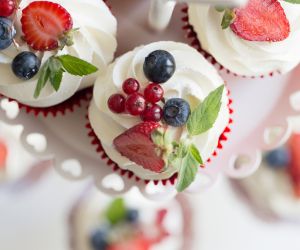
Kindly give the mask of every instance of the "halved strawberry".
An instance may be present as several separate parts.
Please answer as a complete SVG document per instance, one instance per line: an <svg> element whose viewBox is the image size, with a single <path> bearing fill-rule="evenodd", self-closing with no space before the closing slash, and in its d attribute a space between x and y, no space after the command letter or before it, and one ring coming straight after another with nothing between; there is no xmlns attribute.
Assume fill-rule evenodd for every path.
<svg viewBox="0 0 300 250"><path fill-rule="evenodd" d="M291 156L291 163L288 169L293 185L294 191L296 195L296 196L300 197L300 134L293 134L291 138L289 143L289 147Z"/></svg>
<svg viewBox="0 0 300 250"><path fill-rule="evenodd" d="M283 9L278 0L250 0L245 8L239 8L235 9L235 13L236 17L234 21L230 26L233 31L240 37L246 40L253 41L273 41L271 42L281 41L285 39L289 36L290 30L290 25L288 20Z"/></svg>
<svg viewBox="0 0 300 250"><path fill-rule="evenodd" d="M122 155L126 157L132 161L144 167L144 168L158 173L162 171L165 165L165 163L162 157L162 153L160 149L154 144L151 138L151 134L155 130L160 127L159 123L153 122L143 122L126 131L122 134L115 138L113 142L115 147L118 151Z"/></svg>
<svg viewBox="0 0 300 250"><path fill-rule="evenodd" d="M118 243L113 244L108 247L108 250L150 250L151 244L147 239L142 236L137 238L125 240Z"/></svg>
<svg viewBox="0 0 300 250"><path fill-rule="evenodd" d="M29 4L22 12L21 25L22 23L22 30L24 35L24 39L30 47L31 47L35 50L42 51L57 49L59 46L59 41L66 32L72 29L73 25L72 18L68 11L59 4L47 1L36 1Z"/></svg>

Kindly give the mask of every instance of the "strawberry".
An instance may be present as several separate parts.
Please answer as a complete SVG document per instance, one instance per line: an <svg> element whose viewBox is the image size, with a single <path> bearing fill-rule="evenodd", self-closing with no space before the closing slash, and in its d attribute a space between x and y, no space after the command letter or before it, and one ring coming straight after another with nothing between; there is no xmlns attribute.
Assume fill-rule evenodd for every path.
<svg viewBox="0 0 300 250"><path fill-rule="evenodd" d="M36 1L29 4L22 12L21 25L22 23L22 30L24 35L24 39L30 47L31 47L35 50L41 51L52 50L57 49L60 45L60 40L63 39L67 32L71 30L73 26L72 16L67 12L68 11L59 4L47 1Z"/></svg>
<svg viewBox="0 0 300 250"><path fill-rule="evenodd" d="M294 190L297 197L300 197L300 134L293 134L291 138L289 143L289 147L291 155L291 163L288 169L288 171L292 181Z"/></svg>
<svg viewBox="0 0 300 250"><path fill-rule="evenodd" d="M126 157L132 161L144 167L144 168L158 173L162 171L165 165L165 163L162 157L162 153L158 146L154 144L151 138L151 134L155 130L160 127L159 123L153 122L143 122L131 128L120 135L114 139L113 144L120 154Z"/></svg>
<svg viewBox="0 0 300 250"><path fill-rule="evenodd" d="M150 250L151 244L147 239L142 236L141 237L133 239L130 240L130 239L113 244L108 247L108 250Z"/></svg>
<svg viewBox="0 0 300 250"><path fill-rule="evenodd" d="M230 26L234 33L235 33L240 37L246 40L253 41L273 41L271 42L281 41L285 39L289 36L290 30L290 25L288 20L283 9L278 0L250 0L245 8L241 8L235 9L235 13L236 17L234 21Z"/></svg>
<svg viewBox="0 0 300 250"><path fill-rule="evenodd" d="M0 169L4 167L5 167L6 162L8 153L6 145L2 142L0 140Z"/></svg>

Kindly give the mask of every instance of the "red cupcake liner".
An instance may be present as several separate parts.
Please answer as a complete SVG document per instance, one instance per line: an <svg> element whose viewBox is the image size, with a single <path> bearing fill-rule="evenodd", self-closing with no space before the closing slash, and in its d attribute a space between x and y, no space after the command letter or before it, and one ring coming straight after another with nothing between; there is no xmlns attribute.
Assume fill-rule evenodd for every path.
<svg viewBox="0 0 300 250"><path fill-rule="evenodd" d="M156 185L160 184L167 185L168 181L173 186L177 180L178 174L176 173L167 179L157 180L147 179L143 179L135 175L134 172L120 168L117 163L110 159L103 148L102 144L100 140L95 133L89 121L88 115L86 115L87 122L86 127L88 131L88 135L91 139L91 144L95 146L96 152L100 154L101 159L105 161L108 166L112 168L113 171L119 173L122 177L126 177L129 179L134 179L138 182L142 181L146 184L152 182ZM231 131L230 127L233 122L232 116L233 112L232 105L233 100L229 98L228 108L229 110L230 116L228 124L221 135L220 135L217 147L212 154L212 156L208 159L206 163L210 163L214 157L218 155L219 150L223 150L223 143L228 140L227 136ZM230 96L230 92L228 89L228 97ZM205 165L202 165L201 168L205 168Z"/></svg>
<svg viewBox="0 0 300 250"><path fill-rule="evenodd" d="M18 105L19 109L26 110L24 111L28 114L32 114L37 117L37 116L42 115L47 118L50 114L54 117L55 117L59 114L64 115L68 112L72 112L77 108L81 107L83 102L87 102L91 100L92 94L92 87L85 89L78 92L73 95L72 97L65 101L59 104L49 107L44 108L32 107L21 103L14 99L6 97L5 96L0 94L0 99L3 98L7 98L11 102L15 101Z"/></svg>
<svg viewBox="0 0 300 250"><path fill-rule="evenodd" d="M255 79L260 78L264 78L265 76L266 75L255 76L251 76L239 75L233 72L226 68L217 61L214 56L213 56L202 48L202 46L193 27L189 22L188 10L188 6L186 4L182 9L183 17L180 19L185 23L182 27L182 29L186 32L186 36L189 41L189 44L196 49L212 64L221 72L224 71L228 74L234 75L234 76L238 77ZM277 74L281 74L282 73L278 70L267 74L271 77Z"/></svg>

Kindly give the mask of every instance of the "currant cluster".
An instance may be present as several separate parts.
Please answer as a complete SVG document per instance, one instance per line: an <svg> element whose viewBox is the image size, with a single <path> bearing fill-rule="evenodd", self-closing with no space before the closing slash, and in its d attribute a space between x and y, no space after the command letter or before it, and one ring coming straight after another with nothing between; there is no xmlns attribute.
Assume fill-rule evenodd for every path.
<svg viewBox="0 0 300 250"><path fill-rule="evenodd" d="M163 99L164 91L160 85L155 83L151 83L144 89L143 94L139 92L140 88L140 84L137 80L133 78L129 78L123 82L122 88L126 96L122 94L113 94L108 100L108 106L111 111L115 113L125 113L125 112L134 116L140 116L143 121L152 121L157 122L162 119L163 111L161 107L157 103Z"/></svg>

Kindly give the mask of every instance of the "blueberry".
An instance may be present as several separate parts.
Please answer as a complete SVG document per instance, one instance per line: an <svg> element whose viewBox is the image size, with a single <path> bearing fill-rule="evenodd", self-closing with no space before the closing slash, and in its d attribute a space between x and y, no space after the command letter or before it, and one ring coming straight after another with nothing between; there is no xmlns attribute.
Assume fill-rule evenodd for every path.
<svg viewBox="0 0 300 250"><path fill-rule="evenodd" d="M175 127L179 127L184 125L187 121L191 112L189 103L184 100L185 99L177 98L172 98L174 99L169 99L166 103L163 109L163 115L164 119L167 124Z"/></svg>
<svg viewBox="0 0 300 250"><path fill-rule="evenodd" d="M39 70L41 64L40 60L34 53L30 52L21 52L21 53L17 55L14 59L12 63L12 69L15 75L19 78L24 80L28 80L35 76Z"/></svg>
<svg viewBox="0 0 300 250"><path fill-rule="evenodd" d="M173 75L175 71L176 67L175 60L173 56L168 52L163 50L156 50L149 54L145 59L145 61L143 67L144 73L147 78L151 81L157 83L163 83L169 80Z"/></svg>
<svg viewBox="0 0 300 250"><path fill-rule="evenodd" d="M90 243L93 249L96 250L106 250L108 246L107 237L107 231L102 228L98 228L91 234Z"/></svg>
<svg viewBox="0 0 300 250"><path fill-rule="evenodd" d="M14 36L16 35L16 31L12 23L12 21L6 18L0 18L0 50L3 50L7 48L12 44Z"/></svg>
<svg viewBox="0 0 300 250"><path fill-rule="evenodd" d="M270 167L277 168L277 169L287 167L285 166L289 165L291 159L290 158L290 154L287 148L278 148L266 154L265 159Z"/></svg>
<svg viewBox="0 0 300 250"><path fill-rule="evenodd" d="M135 223L138 219L139 218L139 214L138 210L134 209L128 209L127 213L126 214L126 220L131 223Z"/></svg>

